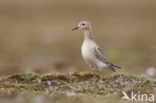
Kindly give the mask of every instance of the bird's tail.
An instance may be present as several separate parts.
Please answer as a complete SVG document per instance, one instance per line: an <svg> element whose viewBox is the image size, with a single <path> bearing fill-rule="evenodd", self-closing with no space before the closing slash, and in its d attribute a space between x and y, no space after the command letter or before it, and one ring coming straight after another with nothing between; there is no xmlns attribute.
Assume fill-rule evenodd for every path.
<svg viewBox="0 0 156 103"><path fill-rule="evenodd" d="M114 68L113 67L121 69L122 68L111 63L109 63L110 70L114 71L115 72L116 72Z"/></svg>

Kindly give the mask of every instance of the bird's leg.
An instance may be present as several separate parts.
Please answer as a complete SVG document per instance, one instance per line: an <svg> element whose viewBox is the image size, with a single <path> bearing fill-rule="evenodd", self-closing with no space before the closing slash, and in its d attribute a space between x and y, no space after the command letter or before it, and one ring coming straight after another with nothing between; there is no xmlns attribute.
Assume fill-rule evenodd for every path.
<svg viewBox="0 0 156 103"><path fill-rule="evenodd" d="M102 72L100 70L100 85L99 89L101 89L102 81Z"/></svg>
<svg viewBox="0 0 156 103"><path fill-rule="evenodd" d="M94 77L93 84L93 90L95 90L95 74L93 70L93 79Z"/></svg>

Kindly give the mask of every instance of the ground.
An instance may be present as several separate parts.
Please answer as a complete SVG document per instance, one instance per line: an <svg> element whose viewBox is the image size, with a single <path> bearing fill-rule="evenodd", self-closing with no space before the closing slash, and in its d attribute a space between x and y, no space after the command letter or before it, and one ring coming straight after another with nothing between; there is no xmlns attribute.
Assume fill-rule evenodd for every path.
<svg viewBox="0 0 156 103"><path fill-rule="evenodd" d="M130 91L140 91L140 93L145 94L154 93L152 94L156 95L156 81L155 79L147 78L141 76L127 75L122 75L124 74L118 75L104 76L103 78L102 89L98 89L99 87L99 75L96 74L96 90L92 90L93 75L89 73L79 72L81 73L73 72L75 73L63 74L59 74L59 73L51 75L51 74L44 75L32 73L26 73L16 74L8 76L4 76L0 77L0 97L1 97L0 101L4 102L8 101L12 102L13 101L17 103L19 102L23 102L25 103L30 102L36 103L39 101L43 101L46 103L53 101L56 102L63 103L71 101L79 103L80 102L89 102L93 103L93 102L97 101L101 103L105 102L114 103L114 101L121 101L122 96L123 96L122 92L125 91L130 97ZM128 102L128 100L123 100L124 102Z"/></svg>

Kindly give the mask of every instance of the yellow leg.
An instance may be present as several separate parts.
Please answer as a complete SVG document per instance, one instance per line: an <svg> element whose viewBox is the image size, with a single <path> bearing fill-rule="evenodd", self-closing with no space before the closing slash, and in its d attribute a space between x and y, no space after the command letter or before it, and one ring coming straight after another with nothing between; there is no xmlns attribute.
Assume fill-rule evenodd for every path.
<svg viewBox="0 0 156 103"><path fill-rule="evenodd" d="M94 77L93 84L93 90L95 90L95 74L93 70L93 79Z"/></svg>
<svg viewBox="0 0 156 103"><path fill-rule="evenodd" d="M101 90L102 80L102 72L100 70L100 88Z"/></svg>

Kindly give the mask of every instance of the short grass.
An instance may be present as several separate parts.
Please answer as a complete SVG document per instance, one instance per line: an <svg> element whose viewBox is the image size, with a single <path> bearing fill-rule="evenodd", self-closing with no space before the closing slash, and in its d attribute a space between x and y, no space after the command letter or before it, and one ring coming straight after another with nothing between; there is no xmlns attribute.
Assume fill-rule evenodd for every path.
<svg viewBox="0 0 156 103"><path fill-rule="evenodd" d="M21 97L21 95L26 95L30 98L27 101L27 102L32 99L34 99L40 96L45 99L47 103L51 100L47 100L53 98L56 102L55 98L61 98L65 102L64 97L68 98L68 101L73 101L77 100L72 98L76 98L82 99L78 101L85 101L85 98L92 98L93 101L97 99L106 98L108 102L112 102L114 101L110 99L115 97L115 100L120 101L120 100L122 96L122 92L123 90L128 93L133 90L134 91L140 91L143 93L155 93L156 81L155 79L146 78L141 76L133 75L126 75L122 74L118 75L104 76L103 78L102 89L98 89L99 87L99 76L100 75L96 74L96 90L93 90L92 87L93 75L90 73L86 73L82 72L78 73L77 72L73 72L65 75L57 73L49 75L51 74L44 75L32 73L26 73L16 74L8 76L4 76L0 77L0 91L1 97L10 98L10 96L17 96ZM14 101L15 100L17 98L13 98ZM86 101L89 102L89 100ZM2 100L5 98L1 99Z"/></svg>

